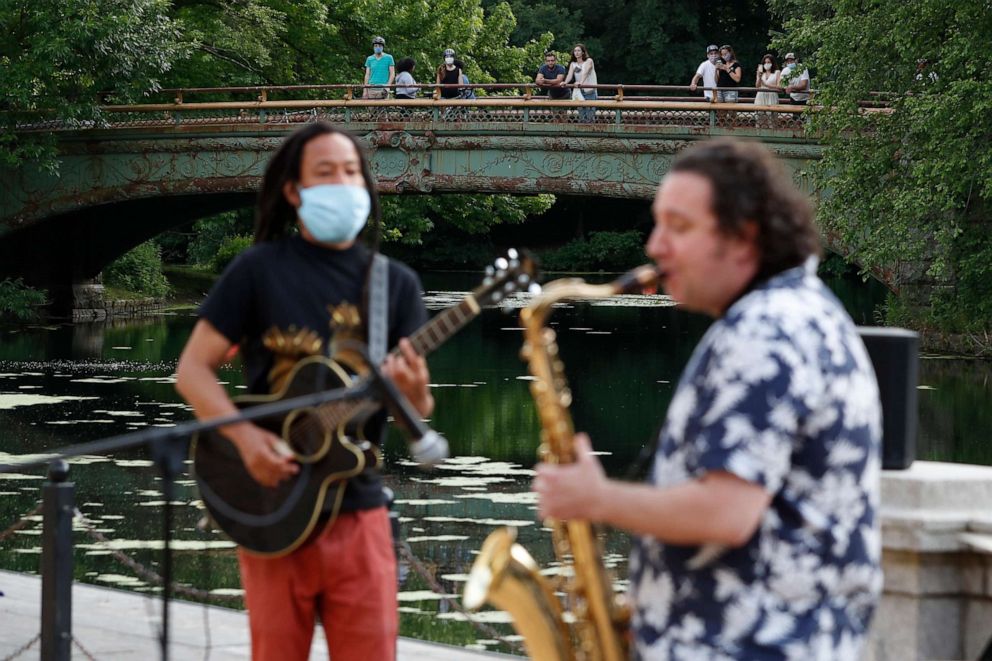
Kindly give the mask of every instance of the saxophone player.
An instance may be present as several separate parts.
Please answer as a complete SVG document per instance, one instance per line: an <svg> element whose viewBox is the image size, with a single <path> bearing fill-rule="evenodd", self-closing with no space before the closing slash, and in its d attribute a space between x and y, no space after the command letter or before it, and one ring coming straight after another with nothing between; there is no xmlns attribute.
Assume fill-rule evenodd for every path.
<svg viewBox="0 0 992 661"><path fill-rule="evenodd" d="M701 144L680 154L661 183L652 207L655 224L645 251L664 271L664 289L684 308L709 315L715 320L696 348L680 380L660 434L648 483L638 484L607 479L585 435L576 435L577 462L539 465L534 483L541 517L605 523L635 535L630 562L635 656L645 659L857 659L881 589L879 501L881 410L874 372L851 318L815 274L819 245L810 205L768 151L758 144L720 140Z"/></svg>

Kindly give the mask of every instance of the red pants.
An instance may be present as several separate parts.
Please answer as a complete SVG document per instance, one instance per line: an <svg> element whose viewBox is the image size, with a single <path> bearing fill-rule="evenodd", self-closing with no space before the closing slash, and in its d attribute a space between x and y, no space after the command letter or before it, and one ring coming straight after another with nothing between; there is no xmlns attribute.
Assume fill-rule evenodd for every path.
<svg viewBox="0 0 992 661"><path fill-rule="evenodd" d="M387 509L379 508L340 514L333 524L308 543L286 556L275 558L253 556L239 548L238 555L251 631L252 657L254 661L306 660L309 655L316 617L320 616L332 661L374 661L395 659L398 619L396 564Z"/></svg>

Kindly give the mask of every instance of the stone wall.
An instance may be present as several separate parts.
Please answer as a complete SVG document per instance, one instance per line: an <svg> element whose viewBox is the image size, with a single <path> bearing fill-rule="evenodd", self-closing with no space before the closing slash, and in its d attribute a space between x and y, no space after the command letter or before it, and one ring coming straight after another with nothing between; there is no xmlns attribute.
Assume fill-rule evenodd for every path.
<svg viewBox="0 0 992 661"><path fill-rule="evenodd" d="M149 298L132 300L106 301L100 306L73 309L73 321L91 321L112 318L128 317L162 311L165 307L165 302L160 299Z"/></svg>
<svg viewBox="0 0 992 661"><path fill-rule="evenodd" d="M882 601L876 613L870 641L864 658L873 661L910 661L916 659L977 659L992 641L992 467L917 461L906 471L884 471L882 481L882 521L884 584Z"/></svg>

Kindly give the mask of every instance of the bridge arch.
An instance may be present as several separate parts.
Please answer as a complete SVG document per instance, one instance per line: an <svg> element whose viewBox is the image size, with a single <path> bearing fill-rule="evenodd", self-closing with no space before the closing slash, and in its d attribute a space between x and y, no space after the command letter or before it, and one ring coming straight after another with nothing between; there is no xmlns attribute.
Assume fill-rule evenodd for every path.
<svg viewBox="0 0 992 661"><path fill-rule="evenodd" d="M48 287L91 279L118 255L163 231L200 217L251 204L269 156L298 123L213 122L200 124L156 121L143 125L59 132L59 175L26 169L0 172L0 270ZM812 192L806 171L821 149L806 138L800 128L758 130L751 125L734 127L617 122L582 125L527 120L526 112L515 121L448 121L381 114L372 120L342 123L366 144L381 192L388 194L482 193L589 195L649 200L675 155L696 140L725 135L761 140L782 158L800 186ZM712 113L709 104L683 104L703 107L696 114Z"/></svg>

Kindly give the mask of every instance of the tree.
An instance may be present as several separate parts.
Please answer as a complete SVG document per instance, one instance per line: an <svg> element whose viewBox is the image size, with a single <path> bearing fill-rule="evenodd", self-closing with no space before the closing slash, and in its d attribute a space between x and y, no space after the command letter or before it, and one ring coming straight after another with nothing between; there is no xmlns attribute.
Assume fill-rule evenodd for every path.
<svg viewBox="0 0 992 661"><path fill-rule="evenodd" d="M733 45L741 61L749 66L755 65L766 50L769 31L779 27L769 13L765 0L679 0L663 2L659 0L561 0L551 1L511 0L511 8L520 21L513 35L515 44L549 31L555 34L553 45L556 50L569 53L576 42L584 42L595 60L600 83L653 84L686 85L705 54L705 47L711 43Z"/></svg>
<svg viewBox="0 0 992 661"><path fill-rule="evenodd" d="M169 78L169 84L176 87L275 84L361 83L373 36L384 36L387 50L396 58L413 57L417 63L416 79L432 83L444 49L452 46L466 65L466 72L474 83L529 81L552 37L546 33L521 45L510 46L510 36L517 23L507 3L496 3L484 10L479 0L427 0L389 4L364 0L177 0L171 17L182 29L192 57L178 65ZM525 197L501 196L388 197L385 206L385 241L417 243L439 220L473 232L503 222L518 222L529 213L542 213L550 204L551 196Z"/></svg>
<svg viewBox="0 0 992 661"><path fill-rule="evenodd" d="M148 90L157 88L162 78L186 52L174 23L166 14L167 0L0 0L0 30L5 37L0 42L0 78L3 82L3 99L0 103L0 165L11 167L33 160L54 168L53 138L45 133L14 133L18 123L37 120L39 111L45 118L78 123L100 121L101 92L124 101L137 99Z"/></svg>
<svg viewBox="0 0 992 661"><path fill-rule="evenodd" d="M837 236L852 249L852 258L864 269L888 269L927 262L932 264L929 275L940 283L931 299L908 302L926 305L924 316L904 320L923 325L934 325L949 330L988 330L992 322L992 227L989 216L992 200L992 180L986 174L992 164L992 88L988 86L986 40L992 28L992 16L986 0L920 0L911 4L890 0L829 3L822 0L771 0L772 8L784 19L784 33L775 40L780 49L798 50L812 70L817 102L827 110L811 114L811 129L827 147L816 173L819 189L826 191L817 215L824 230ZM887 101L889 109L873 112L862 107L862 101Z"/></svg>
<svg viewBox="0 0 992 661"><path fill-rule="evenodd" d="M476 82L509 82L526 80L523 72L533 64L535 69L551 39L551 34L512 47L508 42L517 22L505 1L491 5L486 12L478 0L424 0L417 2L381 3L368 0L300 0L176 0L171 18L183 28L186 42L195 54L169 77L176 86L212 86L242 84L361 83L365 58L371 53L371 38L378 35L386 38L386 50L397 58L414 57L418 66L415 74L421 80L433 82L433 69L441 63L441 51L452 46L465 62L468 75Z"/></svg>

